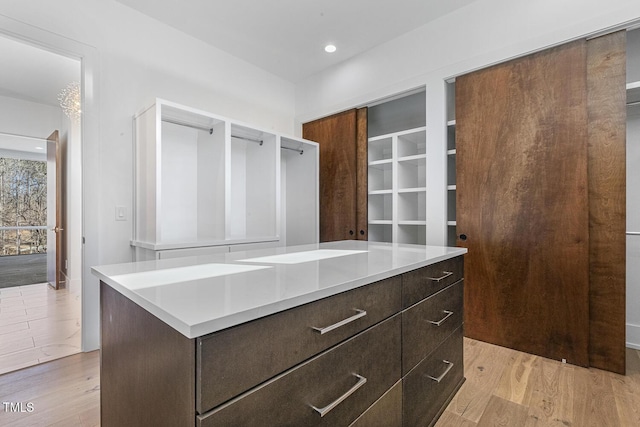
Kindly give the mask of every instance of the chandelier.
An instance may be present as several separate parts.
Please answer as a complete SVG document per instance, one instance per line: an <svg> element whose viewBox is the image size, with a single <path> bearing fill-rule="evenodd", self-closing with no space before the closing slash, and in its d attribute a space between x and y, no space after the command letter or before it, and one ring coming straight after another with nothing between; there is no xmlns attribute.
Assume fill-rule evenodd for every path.
<svg viewBox="0 0 640 427"><path fill-rule="evenodd" d="M57 98L64 113L72 120L76 120L80 118L81 114L81 99L80 86L79 82L71 82L59 93Z"/></svg>

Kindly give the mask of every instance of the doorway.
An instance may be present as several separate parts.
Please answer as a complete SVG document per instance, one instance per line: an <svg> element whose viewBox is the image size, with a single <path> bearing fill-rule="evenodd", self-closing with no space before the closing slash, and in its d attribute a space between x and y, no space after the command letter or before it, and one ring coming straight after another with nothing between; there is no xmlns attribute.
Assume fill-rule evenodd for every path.
<svg viewBox="0 0 640 427"><path fill-rule="evenodd" d="M0 158L12 164L15 173L30 171L20 182L25 188L12 187L20 212L13 212L12 224L0 224L4 233L14 233L14 245L6 243L11 239L4 239L2 249L9 257L0 259L0 342L0 374L76 353L81 351L82 283L82 189L80 144L81 123L72 111L61 108L69 96L69 87L80 87L81 65L79 60L69 58L12 38L0 35L0 50L5 60L0 85ZM58 150L49 141L49 151L54 151L47 168L47 140L59 130ZM56 176L58 180L61 199L50 198L56 188ZM46 219L46 212L53 213L54 223ZM55 222L56 212L68 212ZM62 154L68 161L55 157L55 151ZM52 277L47 278L47 269L54 271ZM11 276L15 282L2 284ZM43 207L42 186L46 187ZM77 91L77 108L81 99Z"/></svg>

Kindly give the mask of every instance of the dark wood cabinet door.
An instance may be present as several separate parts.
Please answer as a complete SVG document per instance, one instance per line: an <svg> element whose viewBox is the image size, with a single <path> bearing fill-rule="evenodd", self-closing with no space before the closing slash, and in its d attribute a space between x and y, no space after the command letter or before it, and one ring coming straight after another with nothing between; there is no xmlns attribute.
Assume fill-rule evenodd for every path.
<svg viewBox="0 0 640 427"><path fill-rule="evenodd" d="M362 131L366 129L366 111L354 109L303 124L303 138L311 140L319 143L320 183L320 242L341 240L366 239L367 233L366 221L367 217L366 205L367 201L366 162L366 132L364 136L364 149L362 148L363 140ZM364 151L364 160L361 157ZM364 161L364 171L362 165Z"/></svg>
<svg viewBox="0 0 640 427"><path fill-rule="evenodd" d="M468 337L583 366L588 366L589 322L589 219L587 183L586 41L578 41L462 76L456 79L457 213L458 244L469 249L465 261L465 332Z"/></svg>

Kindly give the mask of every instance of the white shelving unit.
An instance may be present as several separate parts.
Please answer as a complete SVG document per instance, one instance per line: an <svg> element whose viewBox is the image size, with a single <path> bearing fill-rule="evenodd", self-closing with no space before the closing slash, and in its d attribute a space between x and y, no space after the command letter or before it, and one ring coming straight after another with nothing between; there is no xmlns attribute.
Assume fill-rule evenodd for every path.
<svg viewBox="0 0 640 427"><path fill-rule="evenodd" d="M447 201L447 245L452 246L456 246L457 235L456 228L456 155L456 141L455 136L456 130L455 107L455 80L446 82L447 109Z"/></svg>
<svg viewBox="0 0 640 427"><path fill-rule="evenodd" d="M135 144L135 169L134 230L132 242L138 260L226 252L236 249L275 246L285 243L284 235L290 230L289 237L294 241L309 243L318 242L318 190L317 143L288 137L206 112L159 99L134 117L136 137ZM304 158L289 162L289 156L282 156L282 147L295 148L298 156ZM305 218L307 231L301 234L295 211L309 215ZM285 160L290 170L285 181L283 170ZM287 199L281 194L288 189L294 195ZM306 187L306 193L295 186L293 180ZM299 151L307 152L300 156Z"/></svg>
<svg viewBox="0 0 640 427"><path fill-rule="evenodd" d="M281 136L281 195L282 201L281 242L283 246L299 245L319 242L319 147L317 143L303 139Z"/></svg>
<svg viewBox="0 0 640 427"><path fill-rule="evenodd" d="M373 137L368 140L368 215L369 241L378 241L421 244L426 243L426 127L416 128Z"/></svg>

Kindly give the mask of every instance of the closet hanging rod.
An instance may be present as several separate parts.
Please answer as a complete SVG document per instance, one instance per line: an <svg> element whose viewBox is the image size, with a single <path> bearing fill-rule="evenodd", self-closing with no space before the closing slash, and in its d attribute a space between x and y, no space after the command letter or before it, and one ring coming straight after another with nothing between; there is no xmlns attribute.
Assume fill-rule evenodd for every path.
<svg viewBox="0 0 640 427"><path fill-rule="evenodd" d="M298 152L301 155L303 155L304 151L303 149L290 148L288 147L281 146L281 149L284 149Z"/></svg>
<svg viewBox="0 0 640 427"><path fill-rule="evenodd" d="M261 146L262 146L264 142L263 140L253 139L251 138L234 135L232 133L232 138L234 138L251 142L253 142L257 143Z"/></svg>
<svg viewBox="0 0 640 427"><path fill-rule="evenodd" d="M178 125L206 131L209 132L210 135L213 134L213 128L195 125L188 123L170 119L162 119L163 122L165 122Z"/></svg>
<svg viewBox="0 0 640 427"><path fill-rule="evenodd" d="M632 102L626 103L627 106L631 106L640 104L640 101L636 101Z"/></svg>
<svg viewBox="0 0 640 427"><path fill-rule="evenodd" d="M205 127L170 119L162 119L163 122L165 122L196 129L207 131L210 135L213 134L213 128ZM230 135L234 138L257 143L262 146L264 142L263 140L254 139L235 135Z"/></svg>
<svg viewBox="0 0 640 427"><path fill-rule="evenodd" d="M640 232L629 231L625 233L627 234L625 235L640 235Z"/></svg>

